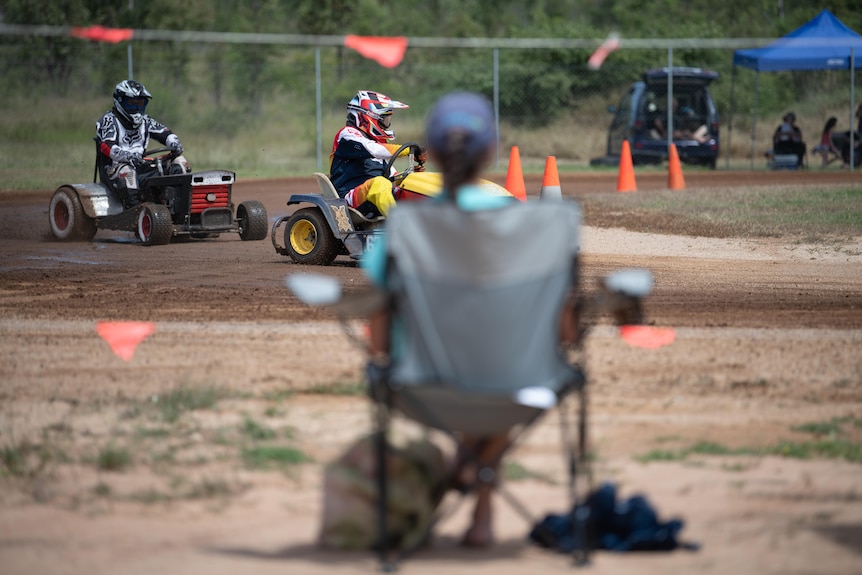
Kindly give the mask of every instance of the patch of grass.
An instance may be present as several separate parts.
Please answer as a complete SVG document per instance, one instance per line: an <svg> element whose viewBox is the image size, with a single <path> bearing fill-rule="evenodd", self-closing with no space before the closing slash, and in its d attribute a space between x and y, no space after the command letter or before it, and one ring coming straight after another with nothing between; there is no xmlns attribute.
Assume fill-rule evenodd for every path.
<svg viewBox="0 0 862 575"><path fill-rule="evenodd" d="M512 481L521 481L530 479L534 479L550 485L556 484L553 478L545 474L528 469L519 463L514 461L509 461L504 464L503 474L506 479Z"/></svg>
<svg viewBox="0 0 862 575"><path fill-rule="evenodd" d="M842 433L844 424L848 424L855 428L862 427L862 418L855 418L848 416L843 417L836 417L824 422L812 422L792 427L792 430L811 434L819 436L823 436L827 435L834 436Z"/></svg>
<svg viewBox="0 0 862 575"><path fill-rule="evenodd" d="M226 391L220 388L208 385L195 386L182 385L161 396L154 396L152 402L156 407L160 419L170 423L176 422L185 412L212 408L222 399L228 396Z"/></svg>
<svg viewBox="0 0 862 575"><path fill-rule="evenodd" d="M285 410L278 406L269 406L264 410L264 415L271 418L282 417L286 414Z"/></svg>
<svg viewBox="0 0 862 575"><path fill-rule="evenodd" d="M687 448L676 450L653 450L643 455L636 456L635 460L644 463L663 461L683 461L691 454L704 455L744 456L771 455L801 459L821 458L828 459L843 459L849 462L862 463L862 444L833 436L818 441L806 442L781 441L774 445L756 448L751 447L733 448L710 442L699 442Z"/></svg>
<svg viewBox="0 0 862 575"><path fill-rule="evenodd" d="M270 401L280 401L291 398L296 394L296 390L292 389L278 389L268 391L263 394L263 399Z"/></svg>
<svg viewBox="0 0 862 575"><path fill-rule="evenodd" d="M103 471L119 472L124 470L130 466L132 462L132 457L130 453L127 449L110 444L101 449L98 454L96 460L96 464L97 468Z"/></svg>
<svg viewBox="0 0 862 575"><path fill-rule="evenodd" d="M262 470L279 469L288 469L296 466L300 464L314 461L298 449L290 447L270 446L257 446L253 447L242 449L241 456L246 467L250 469Z"/></svg>
<svg viewBox="0 0 862 575"><path fill-rule="evenodd" d="M109 497L112 493L112 489L109 485L105 483L100 481L92 488L92 492L96 497L105 498Z"/></svg>
<svg viewBox="0 0 862 575"><path fill-rule="evenodd" d="M273 439L276 435L275 431L267 427L260 424L246 415L242 424L241 429L242 434L251 440L258 441Z"/></svg>
<svg viewBox="0 0 862 575"><path fill-rule="evenodd" d="M154 488L147 489L134 492L128 496L128 499L132 501L144 504L151 504L164 503L172 500L171 496Z"/></svg>
<svg viewBox="0 0 862 575"><path fill-rule="evenodd" d="M820 422L808 423L792 427L791 430L817 435L835 435L840 431L840 427L834 420L829 422Z"/></svg>
<svg viewBox="0 0 862 575"><path fill-rule="evenodd" d="M34 479L43 475L51 462L55 459L54 451L46 444L39 444L24 440L0 447L0 475L29 479Z"/></svg>
<svg viewBox="0 0 862 575"><path fill-rule="evenodd" d="M225 497L232 494L233 490L228 482L221 480L202 479L198 482L192 484L184 494L187 499L209 499L217 497Z"/></svg>
<svg viewBox="0 0 862 575"><path fill-rule="evenodd" d="M153 438L164 438L170 436L171 430L167 428L163 427L148 428L144 427L138 427L135 431L135 436L142 439Z"/></svg>
<svg viewBox="0 0 862 575"><path fill-rule="evenodd" d="M841 188L790 187L784 188L767 187L692 189L681 195L672 191L659 191L646 194L587 194L580 198L585 214L585 220L598 227L621 227L634 231L653 232L657 229L669 234L709 237L788 237L805 238L807 243L834 242L837 250L846 239L862 236L862 186Z"/></svg>
<svg viewBox="0 0 862 575"><path fill-rule="evenodd" d="M641 463L677 461L682 461L687 457L688 453L684 450L676 450L656 449L650 451L645 454L635 457L635 460Z"/></svg>
<svg viewBox="0 0 862 575"><path fill-rule="evenodd" d="M330 384L323 384L312 386L302 391L302 393L317 395L346 396L364 396L367 392L367 388L365 382L350 383L339 382Z"/></svg>
<svg viewBox="0 0 862 575"><path fill-rule="evenodd" d="M784 441L774 446L767 448L766 452L771 454L800 459L822 458L831 459L843 459L849 462L862 463L862 444L848 441L843 439L831 438L810 442L794 442Z"/></svg>

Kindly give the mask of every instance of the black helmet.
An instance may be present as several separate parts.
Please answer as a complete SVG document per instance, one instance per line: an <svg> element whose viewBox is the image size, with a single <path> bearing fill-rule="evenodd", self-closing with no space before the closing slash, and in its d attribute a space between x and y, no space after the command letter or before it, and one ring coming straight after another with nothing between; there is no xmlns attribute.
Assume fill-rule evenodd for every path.
<svg viewBox="0 0 862 575"><path fill-rule="evenodd" d="M129 127L138 127L142 123L148 102L152 97L146 88L140 83L134 80L126 80L119 83L116 87L113 95L114 103L114 107L116 111Z"/></svg>

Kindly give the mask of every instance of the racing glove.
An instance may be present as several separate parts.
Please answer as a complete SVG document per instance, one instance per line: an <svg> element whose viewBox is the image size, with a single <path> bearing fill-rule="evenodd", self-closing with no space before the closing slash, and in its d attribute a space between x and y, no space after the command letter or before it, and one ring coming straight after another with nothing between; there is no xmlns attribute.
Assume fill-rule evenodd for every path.
<svg viewBox="0 0 862 575"><path fill-rule="evenodd" d="M131 165L136 169L140 167L144 164L144 159L140 153L120 149L118 146L114 146L111 151L110 157L116 162L127 163Z"/></svg>
<svg viewBox="0 0 862 575"><path fill-rule="evenodd" d="M415 171L420 172L425 171L425 167L424 165L427 160L427 151L424 147L420 146L415 146L414 150L414 159L416 163Z"/></svg>
<svg viewBox="0 0 862 575"><path fill-rule="evenodd" d="M166 146L171 149L174 154L178 156L183 153L183 148L180 142L178 137L174 134L170 134L166 140Z"/></svg>

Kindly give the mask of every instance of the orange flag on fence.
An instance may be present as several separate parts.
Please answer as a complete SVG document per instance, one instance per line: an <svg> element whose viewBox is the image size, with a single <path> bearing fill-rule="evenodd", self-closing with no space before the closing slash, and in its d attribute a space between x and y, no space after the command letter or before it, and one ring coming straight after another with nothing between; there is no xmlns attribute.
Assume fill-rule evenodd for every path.
<svg viewBox="0 0 862 575"><path fill-rule="evenodd" d="M131 40L134 35L134 30L125 28L108 28L101 26L92 26L88 27L73 27L70 34L75 37L96 41L112 43L118 43L124 41Z"/></svg>
<svg viewBox="0 0 862 575"><path fill-rule="evenodd" d="M346 35L344 42L345 46L354 50L366 58L374 60L384 67L389 68L394 68L398 66L402 60L406 51L408 44L408 39L405 37L378 37L368 36Z"/></svg>

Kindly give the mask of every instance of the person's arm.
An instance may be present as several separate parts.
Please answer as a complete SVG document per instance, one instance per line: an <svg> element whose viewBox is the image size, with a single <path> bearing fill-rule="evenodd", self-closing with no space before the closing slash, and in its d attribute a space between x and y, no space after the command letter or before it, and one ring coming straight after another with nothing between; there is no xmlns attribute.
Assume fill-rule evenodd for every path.
<svg viewBox="0 0 862 575"><path fill-rule="evenodd" d="M390 343L390 328L391 314L388 307L374 312L368 317L369 337L369 351L371 360L379 365L383 365L389 363ZM360 266L373 284L381 288L385 285L386 269L386 235L384 234L380 239L366 249L360 262Z"/></svg>
<svg viewBox="0 0 862 575"><path fill-rule="evenodd" d="M578 311L578 298L574 293L570 293L567 297L562 309L560 319L560 342L563 347L575 347L578 345L580 338Z"/></svg>
<svg viewBox="0 0 862 575"><path fill-rule="evenodd" d="M369 335L369 352L371 360L379 365L384 365L389 363L390 342L390 325L391 315L389 310L385 308L371 314L368 319Z"/></svg>
<svg viewBox="0 0 862 575"><path fill-rule="evenodd" d="M150 117L148 115L146 119L148 126L149 135L154 139L163 145L170 148L176 155L182 154L183 148L177 135L171 131L168 127Z"/></svg>

